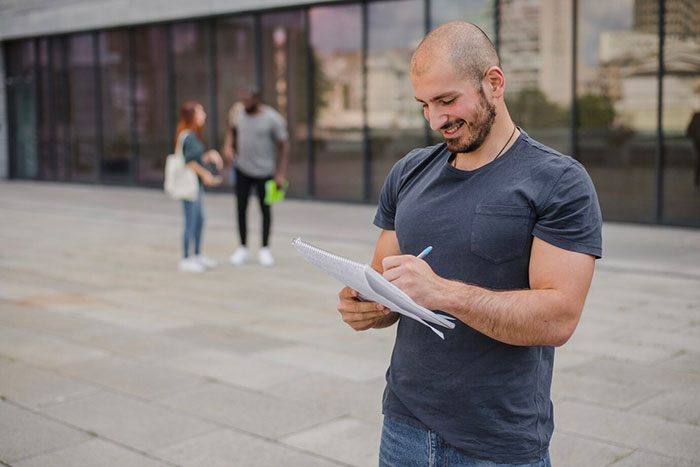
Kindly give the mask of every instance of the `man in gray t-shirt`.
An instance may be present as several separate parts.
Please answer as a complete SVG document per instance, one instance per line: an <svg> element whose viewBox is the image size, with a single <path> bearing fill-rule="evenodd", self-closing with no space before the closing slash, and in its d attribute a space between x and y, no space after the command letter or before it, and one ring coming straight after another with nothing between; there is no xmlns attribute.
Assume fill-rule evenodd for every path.
<svg viewBox="0 0 700 467"><path fill-rule="evenodd" d="M279 188L285 183L288 147L288 136L285 122L281 115L272 108L261 103L259 89L252 87L243 97L241 105L235 105L231 108L229 127L224 146L224 155L234 164L236 172L236 182L235 191L237 199L237 208L240 246L228 260L234 265L240 265L249 261L250 255L247 245L247 206L251 188L255 187L262 214L262 243L258 254L259 262L264 266L270 266L275 262L268 247L271 225L271 207L265 203L265 185L270 180L274 180Z"/></svg>
<svg viewBox="0 0 700 467"><path fill-rule="evenodd" d="M511 120L504 99L506 81L493 45L482 31L468 22L450 22L432 31L418 47L411 58L410 75L415 95L433 130L442 132L445 144L413 150L395 164L384 184L374 222L381 230L371 265L423 307L455 317L455 328L444 332L444 341L415 320L406 319L376 303L357 300L357 291L341 289L338 310L347 324L358 331L398 324L383 400L384 421L379 456L379 467L441 465L456 467L483 465L549 467L549 445L554 425L550 391L555 347L563 345L576 329L592 277L596 258L601 256L601 216L595 188L581 163L533 140ZM427 246L434 247L423 260L416 257Z"/></svg>

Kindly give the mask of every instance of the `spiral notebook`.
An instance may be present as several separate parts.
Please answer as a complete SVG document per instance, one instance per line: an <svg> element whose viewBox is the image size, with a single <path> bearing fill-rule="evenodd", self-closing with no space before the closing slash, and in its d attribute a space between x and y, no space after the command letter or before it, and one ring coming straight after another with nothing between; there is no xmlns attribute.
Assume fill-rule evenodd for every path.
<svg viewBox="0 0 700 467"><path fill-rule="evenodd" d="M356 262L352 260L329 252L305 242L300 238L295 238L292 243L299 253L310 263L326 272L347 286L357 291L362 300L377 302L402 315L418 321L427 326L443 339L445 334L430 324L451 329L455 327L454 318L450 316L436 313L415 303L409 296L387 280L369 265Z"/></svg>

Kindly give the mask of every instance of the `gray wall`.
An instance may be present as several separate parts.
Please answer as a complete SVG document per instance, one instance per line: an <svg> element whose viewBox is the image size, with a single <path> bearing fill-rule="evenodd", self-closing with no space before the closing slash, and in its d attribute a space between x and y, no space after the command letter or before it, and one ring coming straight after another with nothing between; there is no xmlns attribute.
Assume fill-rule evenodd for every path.
<svg viewBox="0 0 700 467"><path fill-rule="evenodd" d="M0 4L0 40L7 39L137 24L239 12L246 11L254 11L310 3L297 0L199 0L195 2L191 0L12 0L2 0Z"/></svg>

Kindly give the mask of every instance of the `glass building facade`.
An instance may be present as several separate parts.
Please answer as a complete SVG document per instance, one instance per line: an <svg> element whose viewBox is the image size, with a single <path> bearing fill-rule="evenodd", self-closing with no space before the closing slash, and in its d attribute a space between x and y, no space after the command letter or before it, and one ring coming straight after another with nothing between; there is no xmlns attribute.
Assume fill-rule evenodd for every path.
<svg viewBox="0 0 700 467"><path fill-rule="evenodd" d="M190 99L203 103L208 115L205 144L219 148L223 144L231 107L248 84L258 84L266 101L286 118L290 134L289 193L297 198L374 203L390 167L410 149L442 140L429 129L414 98L407 71L410 55L427 31L447 21L461 19L477 23L497 45L507 82L506 102L514 121L536 139L583 162L595 183L605 220L700 226L700 3L696 0L389 0L328 3L160 23L3 41L10 152L11 178L160 186L165 158L171 150L179 106Z"/></svg>

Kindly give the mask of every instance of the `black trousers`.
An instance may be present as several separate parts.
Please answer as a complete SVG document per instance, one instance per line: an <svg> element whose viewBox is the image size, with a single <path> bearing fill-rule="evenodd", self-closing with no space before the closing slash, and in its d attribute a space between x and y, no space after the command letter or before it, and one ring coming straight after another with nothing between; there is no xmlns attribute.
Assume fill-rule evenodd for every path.
<svg viewBox="0 0 700 467"><path fill-rule="evenodd" d="M255 187L262 214L262 247L268 247L271 224L271 211L270 206L264 203L265 193L265 182L273 177L252 177L237 169L236 170L236 180L235 191L237 199L237 212L239 232L241 245L247 246L247 209L250 192L252 187Z"/></svg>

